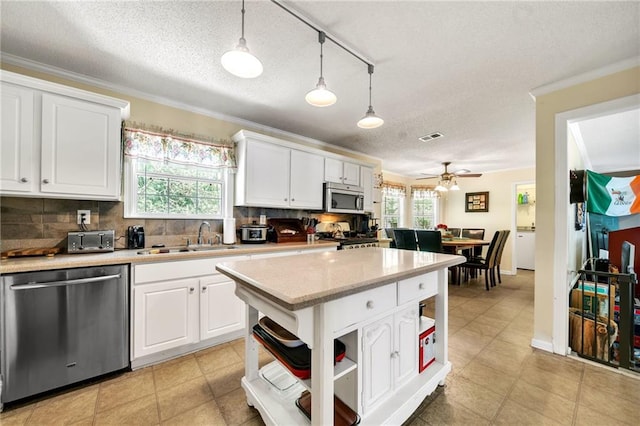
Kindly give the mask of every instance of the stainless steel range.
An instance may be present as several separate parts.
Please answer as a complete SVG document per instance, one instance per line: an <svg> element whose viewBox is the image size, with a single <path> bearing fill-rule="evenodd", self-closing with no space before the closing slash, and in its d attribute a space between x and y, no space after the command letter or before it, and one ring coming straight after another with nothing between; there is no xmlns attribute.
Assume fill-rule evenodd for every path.
<svg viewBox="0 0 640 426"><path fill-rule="evenodd" d="M371 247L378 247L379 243L378 239L355 233L350 230L350 225L346 222L338 222L336 223L319 223L316 227L317 232L321 240L335 241L340 243L338 250L353 249Z"/></svg>

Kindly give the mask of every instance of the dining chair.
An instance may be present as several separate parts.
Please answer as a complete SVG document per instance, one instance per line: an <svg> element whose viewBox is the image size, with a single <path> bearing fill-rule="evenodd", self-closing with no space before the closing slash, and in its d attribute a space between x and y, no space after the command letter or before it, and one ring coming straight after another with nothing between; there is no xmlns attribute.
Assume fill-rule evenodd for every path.
<svg viewBox="0 0 640 426"><path fill-rule="evenodd" d="M411 229L394 229L394 236L396 248L400 249L411 250L417 250L417 244L415 230Z"/></svg>
<svg viewBox="0 0 640 426"><path fill-rule="evenodd" d="M485 228L462 228L461 233L461 237L480 240L484 239L485 232ZM483 250L482 246L478 246L473 248L471 255L477 257L482 256L482 250Z"/></svg>
<svg viewBox="0 0 640 426"><path fill-rule="evenodd" d="M387 237L387 238L391 239L389 246L391 248L396 248L396 245L394 233L394 228L385 228L385 233Z"/></svg>
<svg viewBox="0 0 640 426"><path fill-rule="evenodd" d="M501 260L504 248L506 244L506 242L510 233L510 230L503 230L502 233L500 244L497 255L496 260L496 265L498 280L499 283L501 283L501 277L500 270Z"/></svg>
<svg viewBox="0 0 640 426"><path fill-rule="evenodd" d="M454 237L459 238L461 235L461 228L447 228L447 232L451 234Z"/></svg>
<svg viewBox="0 0 640 426"><path fill-rule="evenodd" d="M415 230L419 252L420 251L424 251L441 253L443 252L442 241L442 233L438 231L428 230Z"/></svg>
<svg viewBox="0 0 640 426"><path fill-rule="evenodd" d="M465 275L473 270L480 271L485 270L485 282L486 290L489 291L491 287L495 286L495 270L497 254L499 249L499 245L503 232L504 231L496 231L491 241L485 258L473 257L458 266L465 271ZM459 280L461 274L457 275Z"/></svg>

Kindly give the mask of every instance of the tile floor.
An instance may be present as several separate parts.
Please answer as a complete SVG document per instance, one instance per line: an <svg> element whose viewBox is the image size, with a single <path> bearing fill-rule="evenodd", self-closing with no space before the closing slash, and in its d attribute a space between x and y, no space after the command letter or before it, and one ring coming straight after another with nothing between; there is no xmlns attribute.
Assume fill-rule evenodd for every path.
<svg viewBox="0 0 640 426"><path fill-rule="evenodd" d="M449 355L454 368L445 387L436 389L406 423L411 426L432 425L612 425L637 424L640 411L640 379L632 378L601 367L535 350L529 346L533 327L533 273L520 270L517 276L503 276L503 283L489 292L484 291L484 278L450 288L449 309L450 334ZM1 425L112 424L154 425L158 424L263 425L256 410L248 407L239 382L243 374L243 341L239 340L63 393L16 407L8 407L0 416ZM264 352L261 356L262 363L269 362L270 356Z"/></svg>

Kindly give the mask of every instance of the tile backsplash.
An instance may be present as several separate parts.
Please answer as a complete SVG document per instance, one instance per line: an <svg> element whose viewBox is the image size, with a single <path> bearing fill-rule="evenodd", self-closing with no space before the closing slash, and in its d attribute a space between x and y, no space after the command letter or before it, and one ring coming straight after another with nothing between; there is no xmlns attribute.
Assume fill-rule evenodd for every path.
<svg viewBox="0 0 640 426"><path fill-rule="evenodd" d="M86 225L89 230L115 230L115 249L126 248L126 231L128 226L137 225L144 226L145 232L146 246L150 247L154 244L164 244L168 246L185 245L188 239L195 243L201 219L124 219L124 202L50 199L11 197L0 197L0 251L18 249L60 247L66 250L67 242L67 233L80 230L77 221L77 210L91 210L90 224ZM296 218L304 216L318 217L320 213L297 210L235 207L234 214L237 226L259 220L259 216L263 214L270 218ZM207 220L211 225L211 232L222 233L223 220Z"/></svg>

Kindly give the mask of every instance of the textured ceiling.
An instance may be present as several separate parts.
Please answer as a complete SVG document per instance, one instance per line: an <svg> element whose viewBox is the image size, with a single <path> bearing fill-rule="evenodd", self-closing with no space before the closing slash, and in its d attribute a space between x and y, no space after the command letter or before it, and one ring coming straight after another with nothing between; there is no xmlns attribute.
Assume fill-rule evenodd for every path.
<svg viewBox="0 0 640 426"><path fill-rule="evenodd" d="M451 170L463 169L480 172L535 166L535 103L529 95L529 90L640 55L640 2L456 2L400 1L282 1L375 64L373 79L373 108L386 121L384 126L369 131L355 126L368 107L368 77L366 65L328 41L324 46L324 74L328 87L339 96L333 107L319 109L305 104L304 94L314 87L319 75L319 47L317 33L269 1L246 1L246 40L251 51L260 58L266 71L258 79L239 80L222 69L219 56L236 45L240 34L240 1L169 2L31 2L1 1L1 47L2 53L52 66L201 109L309 137L381 158L385 170L409 176L440 173L442 161L452 161ZM445 136L429 143L419 142L418 137L437 131Z"/></svg>

